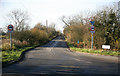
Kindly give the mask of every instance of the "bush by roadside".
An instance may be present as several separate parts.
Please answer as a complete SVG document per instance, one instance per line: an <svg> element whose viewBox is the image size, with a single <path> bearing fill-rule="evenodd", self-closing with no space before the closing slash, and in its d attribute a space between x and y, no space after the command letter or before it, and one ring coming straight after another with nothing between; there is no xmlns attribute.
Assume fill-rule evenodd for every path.
<svg viewBox="0 0 120 76"><path fill-rule="evenodd" d="M40 46L50 41L50 40L49 40L45 42L40 44L35 44L37 45L23 47L11 50L7 50L0 52L1 54L2 52L2 60L3 66L8 65L6 64L11 64L15 62L20 60L20 59L24 57L22 56L24 51L25 53L26 51L36 47L39 46ZM51 40L55 38L58 36L53 36L53 38Z"/></svg>
<svg viewBox="0 0 120 76"><path fill-rule="evenodd" d="M1 38L4 37L6 37L2 40L0 41L2 42L0 46L0 47L2 51L2 52L0 52L1 53L2 53L2 62L5 63L9 63L9 62L18 60L22 53L27 50L36 47L34 46L42 45L46 43L56 37L59 33L59 32L55 30L55 24L51 24L50 26L46 26L41 23L36 24L33 28L30 28L29 23L29 17L27 13L21 10L14 10L10 12L8 17L11 23L14 27L14 31L12 33L12 49L10 46L10 34L11 33L7 32L1 36Z"/></svg>
<svg viewBox="0 0 120 76"><path fill-rule="evenodd" d="M48 32L45 30L41 30L42 26L39 26L39 29L37 28L38 29L34 28L33 29L26 31L21 31L18 33L14 32L12 42L12 50L10 47L10 39L3 39L2 42L3 40L2 45L2 63L5 64L10 63L10 62L18 60L23 52L30 49L36 47L34 46L42 45L55 38L58 34L55 30L54 33L56 34L51 34L49 37L49 33L51 33L51 31ZM43 29L47 28L45 27L43 27ZM9 32L8 35L9 37ZM49 29L48 27L47 29Z"/></svg>

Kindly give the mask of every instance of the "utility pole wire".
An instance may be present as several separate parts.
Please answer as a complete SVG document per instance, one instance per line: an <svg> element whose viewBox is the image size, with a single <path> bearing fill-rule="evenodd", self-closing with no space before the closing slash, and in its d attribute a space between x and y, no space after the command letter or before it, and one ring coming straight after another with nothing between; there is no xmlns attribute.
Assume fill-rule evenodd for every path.
<svg viewBox="0 0 120 76"><path fill-rule="evenodd" d="M16 0L19 1L20 4L28 11L31 16L35 17L29 10L22 2L21 0Z"/></svg>

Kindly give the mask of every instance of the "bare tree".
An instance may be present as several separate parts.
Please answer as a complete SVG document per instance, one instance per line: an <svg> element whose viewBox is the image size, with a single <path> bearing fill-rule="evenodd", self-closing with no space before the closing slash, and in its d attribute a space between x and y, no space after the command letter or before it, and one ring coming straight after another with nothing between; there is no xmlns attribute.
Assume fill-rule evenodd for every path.
<svg viewBox="0 0 120 76"><path fill-rule="evenodd" d="M69 22L68 24L68 20L64 15L63 17L62 15L61 20L66 26L70 26Z"/></svg>
<svg viewBox="0 0 120 76"><path fill-rule="evenodd" d="M14 25L14 30L17 31L23 31L28 29L30 27L28 25L29 17L27 13L28 12L26 12L19 10L14 10L10 12L7 16L10 22L10 23Z"/></svg>

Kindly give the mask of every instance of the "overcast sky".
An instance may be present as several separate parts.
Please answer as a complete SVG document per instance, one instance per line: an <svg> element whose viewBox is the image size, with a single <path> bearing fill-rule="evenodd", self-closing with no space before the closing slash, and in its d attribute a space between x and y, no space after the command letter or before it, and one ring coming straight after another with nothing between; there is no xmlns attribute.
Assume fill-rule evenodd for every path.
<svg viewBox="0 0 120 76"><path fill-rule="evenodd" d="M48 20L48 24L53 23L53 22L57 24L56 29L62 30L63 29L63 25L61 21L60 22L60 17L64 16L62 15L68 16L76 14L79 14L80 12L84 12L83 13L87 11L93 11L93 12L100 9L101 8L103 7L101 6L106 6L110 5L115 2L117 2L120 0L0 0L0 12L1 10L0 15L0 27L5 27L7 23L4 17L5 17L7 13L8 13L12 10L16 9L20 9L28 12L31 18L30 26L32 27L39 22L42 22L44 25L47 19Z"/></svg>

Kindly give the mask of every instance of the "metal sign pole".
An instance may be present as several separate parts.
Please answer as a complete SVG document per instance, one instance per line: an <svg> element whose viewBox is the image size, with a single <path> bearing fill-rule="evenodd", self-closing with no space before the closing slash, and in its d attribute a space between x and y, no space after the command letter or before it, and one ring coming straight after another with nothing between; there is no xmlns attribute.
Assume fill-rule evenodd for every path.
<svg viewBox="0 0 120 76"><path fill-rule="evenodd" d="M92 25L91 28L92 37L90 38L92 38L91 43L91 51L93 48L93 33L95 33L94 28L94 26L93 26L95 22L96 21L90 21L91 25Z"/></svg>
<svg viewBox="0 0 120 76"><path fill-rule="evenodd" d="M12 50L12 33L10 31L10 47Z"/></svg>
<svg viewBox="0 0 120 76"><path fill-rule="evenodd" d="M93 48L93 34L92 32L92 36L91 47L91 51Z"/></svg>
<svg viewBox="0 0 120 76"><path fill-rule="evenodd" d="M10 34L10 47L12 50L12 37L13 27L14 29L13 25L9 24L11 25L8 25L8 31Z"/></svg>

